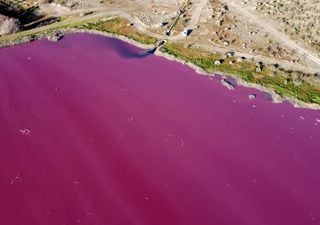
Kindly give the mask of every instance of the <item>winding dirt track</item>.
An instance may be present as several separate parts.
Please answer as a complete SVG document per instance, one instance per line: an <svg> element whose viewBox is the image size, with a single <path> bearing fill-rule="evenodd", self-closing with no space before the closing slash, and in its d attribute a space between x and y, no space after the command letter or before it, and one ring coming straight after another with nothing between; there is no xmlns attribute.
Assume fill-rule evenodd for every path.
<svg viewBox="0 0 320 225"><path fill-rule="evenodd" d="M289 48L293 50L299 55L303 58L311 62L319 69L320 69L320 59L312 52L299 43L297 43L281 32L272 24L268 21L243 8L238 2L226 0L222 0L222 3L223 2L238 13L239 13L247 18L251 22L261 27L275 37L285 45Z"/></svg>
<svg viewBox="0 0 320 225"><path fill-rule="evenodd" d="M250 12L248 12L244 9L238 4L232 1L221 0L231 8L244 16L248 18L248 20L264 28L268 32L279 39L283 44L287 46L294 51L303 58L308 60L314 64L313 68L307 67L300 65L292 65L288 62L284 61L281 61L281 65L287 68L292 68L297 69L301 71L307 71L317 72L320 68L320 59L307 49L301 45L295 42L285 35L279 31L269 22L257 16ZM160 34L149 30L148 26L136 17L127 12L119 10L111 10L105 7L101 7L97 8L93 8L78 10L51 15L52 16L70 16L75 15L81 13L90 12L94 12L92 14L78 18L69 19L69 20L60 22L59 25L66 25L91 19L103 16L119 16L127 19L134 24L136 29L141 32L152 37L162 40L162 39L174 41L177 41L185 39L185 36L180 33L176 35L170 36ZM195 6L194 11L192 15L191 19L189 23L186 27L186 29L195 29L199 22L202 11L208 2L208 0L197 0L193 3ZM34 32L38 32L52 28L56 27L56 24L52 24L50 25L34 29L33 30ZM258 56L254 56L268 62L273 62L274 59ZM215 51L219 51L222 49L212 46L210 47L215 49ZM17 34L13 34L12 37L16 35ZM9 39L9 36L5 37Z"/></svg>

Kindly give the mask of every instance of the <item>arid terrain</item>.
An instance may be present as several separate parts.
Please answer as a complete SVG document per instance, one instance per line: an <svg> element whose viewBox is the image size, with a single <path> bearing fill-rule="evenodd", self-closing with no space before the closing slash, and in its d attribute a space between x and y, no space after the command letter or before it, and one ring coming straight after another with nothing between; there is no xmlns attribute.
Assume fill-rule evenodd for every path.
<svg viewBox="0 0 320 225"><path fill-rule="evenodd" d="M296 1L292 0L284 1L278 0L274 1L244 0L237 1L215 0L190 0L188 4L173 30L172 35L182 32L189 23L193 23L193 30L189 38L184 38L181 42L195 44L212 51L235 51L248 57L252 57L269 63L282 61L288 67L296 67L305 66L320 69L320 62L319 58L320 52L319 46L320 30L320 0L306 1ZM20 1L14 0L3 1L15 8L29 8L33 6L40 6L37 13L47 16L83 16L87 11L91 14L118 10L131 16L137 21L136 25L148 30L150 33L163 35L176 17L179 10L185 2L184 0L126 0L122 1L108 0L41 0L37 1L29 0ZM297 47L302 47L306 51L300 51ZM306 56L312 53L315 58ZM291 44L290 41L298 44ZM199 10L201 4L203 5Z"/></svg>
<svg viewBox="0 0 320 225"><path fill-rule="evenodd" d="M230 70L219 69L218 65L227 63L231 66L244 61L256 64L255 73L261 73L266 65L269 69L264 73L274 74L279 69L288 71L285 79L291 79L294 85L299 85L300 81L311 83L320 93L320 50L319 46L320 36L320 0L305 0L301 1L291 0L282 1L278 0L268 0L264 1L254 0L127 0L43 0L36 1L30 0L6 0L1 2L0 33L8 43L8 38L5 34L11 34L18 30L27 31L41 29L38 31L51 30L53 26L67 25L108 16L118 17L126 20L129 28L158 41L167 41L178 44L190 49L199 50L198 54L200 58L203 52L220 55L214 62L215 70L228 73ZM227 58L233 57L232 60L224 60ZM130 32L128 27L125 32Z"/></svg>

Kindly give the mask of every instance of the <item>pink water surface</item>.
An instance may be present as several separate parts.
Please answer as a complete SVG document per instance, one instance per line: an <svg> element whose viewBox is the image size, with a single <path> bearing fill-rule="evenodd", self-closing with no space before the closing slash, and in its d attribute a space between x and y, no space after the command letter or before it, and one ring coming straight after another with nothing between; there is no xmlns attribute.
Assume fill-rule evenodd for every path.
<svg viewBox="0 0 320 225"><path fill-rule="evenodd" d="M86 34L75 34L66 37L56 44L43 40L0 50L0 225L69 225L76 224L99 225L303 225L320 224L320 120L320 111L296 109L289 104L273 104L256 90L239 87L231 92L220 84L219 78L210 78L199 75L187 67L152 55L145 57L140 50L117 40ZM249 100L248 95L252 93L257 95L256 100Z"/></svg>

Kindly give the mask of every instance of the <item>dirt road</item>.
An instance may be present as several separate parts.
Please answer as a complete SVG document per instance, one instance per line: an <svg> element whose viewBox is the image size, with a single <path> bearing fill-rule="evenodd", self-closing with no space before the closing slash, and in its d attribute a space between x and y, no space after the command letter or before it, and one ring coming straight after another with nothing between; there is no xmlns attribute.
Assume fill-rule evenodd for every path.
<svg viewBox="0 0 320 225"><path fill-rule="evenodd" d="M192 29L196 28L196 27L199 23L200 18L202 11L207 4L208 2L208 0L199 0L192 3L196 5L196 8L192 15L192 16L188 25L189 30L190 29Z"/></svg>
<svg viewBox="0 0 320 225"><path fill-rule="evenodd" d="M124 11L112 11L111 12L109 8L104 8L99 7L101 8L94 8L83 10L78 10L72 11L65 13L57 14L54 16L69 16L81 13L88 12L94 12L94 14L86 17L84 18L91 18L103 14L109 15L118 16L128 19L129 21L133 23L137 30L152 37L159 39L162 39L176 41L184 39L187 36L185 36L180 33L176 35L170 36L160 34L153 32L149 30L147 25L146 25L140 20L136 17ZM186 29L195 29L199 22L202 10L206 5L208 1L209 0L198 0L194 2L195 8L189 23L188 24L185 28ZM79 21L83 20L79 18ZM74 21L78 21L77 19Z"/></svg>
<svg viewBox="0 0 320 225"><path fill-rule="evenodd" d="M313 63L314 67L315 65L317 69L320 69L320 60L316 55L301 44L296 42L292 40L287 36L278 30L273 24L266 20L243 8L239 2L232 1L226 0L221 0L232 9L244 16L248 18L249 21L261 27L266 31L275 37L282 43L292 50L294 50L295 51L297 55L299 55L303 58Z"/></svg>

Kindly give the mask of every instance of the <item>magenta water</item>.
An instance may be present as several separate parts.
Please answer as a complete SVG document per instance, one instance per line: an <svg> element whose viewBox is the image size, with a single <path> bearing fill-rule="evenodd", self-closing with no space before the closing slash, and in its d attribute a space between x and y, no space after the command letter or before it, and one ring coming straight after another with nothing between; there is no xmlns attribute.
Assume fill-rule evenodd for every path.
<svg viewBox="0 0 320 225"><path fill-rule="evenodd" d="M297 109L288 104L273 104L264 98L264 94L252 89L238 87L235 91L230 91L221 85L219 79L205 77L182 65L158 57L145 55L143 51L116 40L93 35L78 34L69 35L56 44L43 40L0 50L0 225L68 225L80 224L95 225L264 225L307 225L320 224L320 111ZM248 98L248 94L256 94L257 98L253 101Z"/></svg>

